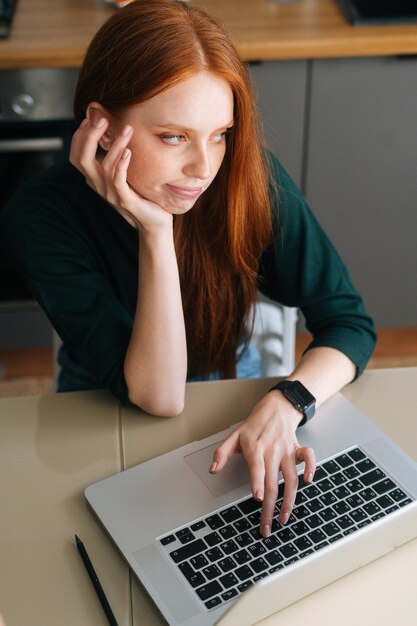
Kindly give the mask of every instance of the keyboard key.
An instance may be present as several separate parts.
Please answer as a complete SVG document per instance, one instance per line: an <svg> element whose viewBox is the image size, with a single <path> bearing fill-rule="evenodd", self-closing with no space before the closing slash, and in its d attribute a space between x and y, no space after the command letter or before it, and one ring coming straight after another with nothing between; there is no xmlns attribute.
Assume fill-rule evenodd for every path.
<svg viewBox="0 0 417 626"><path fill-rule="evenodd" d="M401 489L397 488L389 492L389 496L397 503L406 498L407 498L407 496Z"/></svg>
<svg viewBox="0 0 417 626"><path fill-rule="evenodd" d="M285 561L284 565L287 566L292 564L298 561L299 559L299 557L297 556L295 556Z"/></svg>
<svg viewBox="0 0 417 626"><path fill-rule="evenodd" d="M284 556L287 559L293 556L297 553L297 549L295 547L292 543L290 543L280 548L280 551Z"/></svg>
<svg viewBox="0 0 417 626"><path fill-rule="evenodd" d="M306 503L307 508L313 513L314 513L324 508L324 506L322 502L321 502L319 498L316 498Z"/></svg>
<svg viewBox="0 0 417 626"><path fill-rule="evenodd" d="M314 547L314 550L317 551L325 547L330 544L326 541L323 541Z"/></svg>
<svg viewBox="0 0 417 626"><path fill-rule="evenodd" d="M279 564L271 568L268 572L270 574L272 574L284 568L284 566L283 564Z"/></svg>
<svg viewBox="0 0 417 626"><path fill-rule="evenodd" d="M293 509L293 514L296 518L297 519L302 519L306 517L311 513L305 505L300 505Z"/></svg>
<svg viewBox="0 0 417 626"><path fill-rule="evenodd" d="M216 561L224 556L223 552L217 547L215 547L210 549L205 552L205 556L212 562Z"/></svg>
<svg viewBox="0 0 417 626"><path fill-rule="evenodd" d="M343 471L343 474L350 480L360 475L360 473L356 467L352 466L349 467Z"/></svg>
<svg viewBox="0 0 417 626"><path fill-rule="evenodd" d="M251 565L252 568L257 574L266 570L269 566L267 562L261 557L252 562Z"/></svg>
<svg viewBox="0 0 417 626"><path fill-rule="evenodd" d="M262 541L264 545L267 550L271 550L278 547L280 542L279 541L274 535L272 535ZM293 530L294 526L292 526Z"/></svg>
<svg viewBox="0 0 417 626"><path fill-rule="evenodd" d="M239 550L239 546L232 540L230 540L220 544L219 548L227 555L229 555Z"/></svg>
<svg viewBox="0 0 417 626"><path fill-rule="evenodd" d="M369 486L385 478L386 478L386 476L380 469L376 468L375 470L371 471L364 475L360 478L361 483L365 486Z"/></svg>
<svg viewBox="0 0 417 626"><path fill-rule="evenodd" d="M364 502L360 496L356 494L351 495L353 496L348 497L346 501L352 509L356 508L362 505Z"/></svg>
<svg viewBox="0 0 417 626"><path fill-rule="evenodd" d="M234 538L234 540L238 545L241 548L247 547L249 545L253 543L253 538L247 533L243 533Z"/></svg>
<svg viewBox="0 0 417 626"><path fill-rule="evenodd" d="M333 543L338 540L342 538L344 536L341 534L337 534L339 535L334 535L328 539L329 543Z"/></svg>
<svg viewBox="0 0 417 626"><path fill-rule="evenodd" d="M322 529L326 535L331 536L332 536L340 532L340 529L335 522L329 522L322 527Z"/></svg>
<svg viewBox="0 0 417 626"><path fill-rule="evenodd" d="M219 529L218 532L222 537L222 539L229 539L237 534L237 532L232 525L229 525Z"/></svg>
<svg viewBox="0 0 417 626"><path fill-rule="evenodd" d="M409 498L405 498L407 499L401 501L400 503L399 501L399 507L401 507L406 506L406 505L411 503L413 501Z"/></svg>
<svg viewBox="0 0 417 626"><path fill-rule="evenodd" d="M330 460L322 464L322 466L329 474L333 474L339 471L340 467L334 460Z"/></svg>
<svg viewBox="0 0 417 626"><path fill-rule="evenodd" d="M354 479L347 482L345 486L349 489L351 493L355 493L359 491L364 487L358 479ZM360 478L363 479L363 477Z"/></svg>
<svg viewBox="0 0 417 626"><path fill-rule="evenodd" d="M205 522L202 520L191 525L191 530L195 532L202 529L206 526Z"/></svg>
<svg viewBox="0 0 417 626"><path fill-rule="evenodd" d="M248 550L251 555L255 558L260 556L266 553L266 549L261 543L257 543L248 547Z"/></svg>
<svg viewBox="0 0 417 626"><path fill-rule="evenodd" d="M235 589L229 589L220 595L224 601L227 601L237 596L238 595L238 591Z"/></svg>
<svg viewBox="0 0 417 626"><path fill-rule="evenodd" d="M345 468L347 467L353 463L353 461L347 454L343 454L339 456L334 460L343 468Z"/></svg>
<svg viewBox="0 0 417 626"><path fill-rule="evenodd" d="M205 543L202 539L198 539L170 553L171 558L173 559L175 563L179 563L194 556L199 553L204 551L207 548Z"/></svg>
<svg viewBox="0 0 417 626"><path fill-rule="evenodd" d="M243 514L247 515L253 512L262 508L262 502L259 502L252 498L248 498L247 500L244 500L238 503L237 506L242 512Z"/></svg>
<svg viewBox="0 0 417 626"><path fill-rule="evenodd" d="M325 469L321 466L317 466L314 475L314 482L316 482L322 480L322 479L327 477L327 473Z"/></svg>
<svg viewBox="0 0 417 626"><path fill-rule="evenodd" d="M282 562L283 561L283 557L281 553L277 550L273 550L273 551L265 555L265 559L269 562L270 565L277 565L277 564Z"/></svg>
<svg viewBox="0 0 417 626"><path fill-rule="evenodd" d="M219 594L222 590L221 586L218 581L213 581L197 589L196 592L202 601L204 601L210 598L215 595Z"/></svg>
<svg viewBox="0 0 417 626"><path fill-rule="evenodd" d="M310 530L308 526L303 522L301 521L296 523L291 526L291 530L298 536L302 535Z"/></svg>
<svg viewBox="0 0 417 626"><path fill-rule="evenodd" d="M248 551L244 549L235 553L234 556L235 561L240 565L242 565L246 563L252 559L252 558Z"/></svg>
<svg viewBox="0 0 417 626"><path fill-rule="evenodd" d="M241 511L235 506L232 506L224 510L219 513L220 515L226 523L230 523L242 517Z"/></svg>
<svg viewBox="0 0 417 626"><path fill-rule="evenodd" d="M326 478L317 483L317 485L321 492L326 492L334 488L334 484L328 479Z"/></svg>
<svg viewBox="0 0 417 626"><path fill-rule="evenodd" d="M213 531L223 526L224 524L223 520L221 519L219 515L215 514L214 515L207 517L205 521Z"/></svg>
<svg viewBox="0 0 417 626"><path fill-rule="evenodd" d="M184 562L179 565L179 569L188 581L193 588L197 587L201 585L206 582L205 577L199 572L195 572L194 570L188 562Z"/></svg>
<svg viewBox="0 0 417 626"><path fill-rule="evenodd" d="M317 544L327 539L327 537L321 529L315 529L309 533L308 538L315 544Z"/></svg>
<svg viewBox="0 0 417 626"><path fill-rule="evenodd" d="M235 570L235 575L240 579L238 580L244 581L247 579L252 577L253 573L253 571L249 568L248 564L243 566Z"/></svg>
<svg viewBox="0 0 417 626"><path fill-rule="evenodd" d="M276 533L276 537L282 542L285 543L292 540L295 536L293 532L288 528L283 528L283 529Z"/></svg>
<svg viewBox="0 0 417 626"><path fill-rule="evenodd" d="M320 501L326 506L328 506L336 502L336 498L335 497L332 493L328 492L325 493L319 497Z"/></svg>
<svg viewBox="0 0 417 626"><path fill-rule="evenodd" d="M357 462L365 458L365 454L358 448L356 448L348 452L348 454L353 460Z"/></svg>
<svg viewBox="0 0 417 626"><path fill-rule="evenodd" d="M297 493L295 501L295 506L299 505L303 503L307 500L307 496L305 495L303 490L297 492Z"/></svg>
<svg viewBox="0 0 417 626"><path fill-rule="evenodd" d="M381 508L386 509L394 504L393 500L387 495L384 495L377 498L376 502Z"/></svg>
<svg viewBox="0 0 417 626"><path fill-rule="evenodd" d="M312 546L312 544L308 537L304 536L296 539L295 539L293 543L295 544L298 549L298 550L303 551L307 549Z"/></svg>
<svg viewBox="0 0 417 626"><path fill-rule="evenodd" d="M391 490L397 486L395 484L391 479L387 478L373 485L373 489L380 495L381 495Z"/></svg>
<svg viewBox="0 0 417 626"><path fill-rule="evenodd" d="M314 549L312 548L311 548L304 551L298 555L300 559L301 558L304 558L308 556L313 553L314 553Z"/></svg>
<svg viewBox="0 0 417 626"><path fill-rule="evenodd" d="M228 588L233 587L238 584L239 581L234 574L230 572L230 573L227 574L221 577L220 578L219 580L225 589L230 589Z"/></svg>
<svg viewBox="0 0 417 626"><path fill-rule="evenodd" d="M188 528L183 528L178 531L175 533L177 537L177 538L181 540L182 537L192 534L190 529L187 527Z"/></svg>
<svg viewBox="0 0 417 626"><path fill-rule="evenodd" d="M209 563L207 559L206 559L204 555L200 554L190 559L190 563L193 567L193 568L197 570L200 569L205 566Z"/></svg>
<svg viewBox="0 0 417 626"><path fill-rule="evenodd" d="M222 542L224 540L223 539L216 531L205 536L204 538L207 543L210 547L212 547Z"/></svg>
<svg viewBox="0 0 417 626"><path fill-rule="evenodd" d="M220 570L216 565L210 565L202 570L203 573L209 581L220 576L222 572Z"/></svg>
<svg viewBox="0 0 417 626"><path fill-rule="evenodd" d="M213 598L205 602L205 606L209 609L213 608L221 604L221 600L218 596Z"/></svg>
<svg viewBox="0 0 417 626"><path fill-rule="evenodd" d="M333 492L337 499L341 500L342 499L350 496L351 494L351 492L344 486L339 486Z"/></svg>
<svg viewBox="0 0 417 626"><path fill-rule="evenodd" d="M219 561L218 560L217 566L221 568L224 573L229 572L233 569L235 568L236 564L231 557L226 557L226 558Z"/></svg>
<svg viewBox="0 0 417 626"><path fill-rule="evenodd" d="M242 519L236 521L234 524L234 525L238 532L242 532L247 530L252 527L246 518L240 518Z"/></svg>
<svg viewBox="0 0 417 626"><path fill-rule="evenodd" d="M331 482L336 486L339 486L343 484L348 480L346 476L341 472L338 473L331 476L330 477Z"/></svg>
<svg viewBox="0 0 417 626"><path fill-rule="evenodd" d="M162 545L166 546L167 545L171 543L176 541L176 539L175 535L172 534L165 537L164 537L160 540Z"/></svg>
<svg viewBox="0 0 417 626"><path fill-rule="evenodd" d="M320 515L323 519L325 522L330 521L336 517L337 517L337 515L335 511L330 507L329 507L321 511Z"/></svg>
<svg viewBox="0 0 417 626"><path fill-rule="evenodd" d="M364 460L357 464L357 468L361 473L365 473L376 468L376 466L369 458L365 458Z"/></svg>
<svg viewBox="0 0 417 626"><path fill-rule="evenodd" d="M267 572L262 572L264 573L258 574L258 575L254 577L253 581L256 582L257 582L263 578L267 577Z"/></svg>
<svg viewBox="0 0 417 626"><path fill-rule="evenodd" d="M337 519L337 524L339 525L342 530L344 530L350 527L350 526L354 525L354 523L352 519L349 515L344 515L338 518Z"/></svg>
<svg viewBox="0 0 417 626"><path fill-rule="evenodd" d="M238 585L238 588L239 592L243 592L249 588L253 583L249 580L248 580Z"/></svg>
<svg viewBox="0 0 417 626"><path fill-rule="evenodd" d="M377 514L372 516L372 521L375 521L385 516L385 512L383 511L382 511Z"/></svg>
<svg viewBox="0 0 417 626"><path fill-rule="evenodd" d="M260 511L256 511L248 516L248 519L252 525L256 525L256 526L260 524L260 517L261 513Z"/></svg>
<svg viewBox="0 0 417 626"><path fill-rule="evenodd" d="M360 522L367 518L366 513L364 512L362 508L359 508L352 511L351 510L350 517L354 520L355 524Z"/></svg>
<svg viewBox="0 0 417 626"><path fill-rule="evenodd" d="M306 523L310 528L311 529L316 528L316 527L321 525L322 523L322 519L316 514L309 516L305 521Z"/></svg>
<svg viewBox="0 0 417 626"><path fill-rule="evenodd" d="M336 512L339 516L340 515L344 514L350 510L350 508L346 501L342 501L335 504L334 504L333 508Z"/></svg>
<svg viewBox="0 0 417 626"><path fill-rule="evenodd" d="M373 500L376 498L377 494L372 488L368 488L359 492L358 496L362 497L363 500L368 501Z"/></svg>
<svg viewBox="0 0 417 626"><path fill-rule="evenodd" d="M320 495L321 493L317 486L313 484L308 487L305 488L303 492L306 497L310 499L311 499Z"/></svg>
<svg viewBox="0 0 417 626"><path fill-rule="evenodd" d="M369 515L372 516L380 512L382 510L381 509L376 502L367 502L363 507L364 511Z"/></svg>

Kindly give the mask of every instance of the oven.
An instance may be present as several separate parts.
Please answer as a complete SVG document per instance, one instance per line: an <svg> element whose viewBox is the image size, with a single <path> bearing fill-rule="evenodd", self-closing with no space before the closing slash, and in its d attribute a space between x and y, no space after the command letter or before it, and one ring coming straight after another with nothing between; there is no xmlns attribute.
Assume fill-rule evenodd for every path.
<svg viewBox="0 0 417 626"><path fill-rule="evenodd" d="M37 69L0 71L0 208L4 205L21 183L60 160L68 158L70 143L74 128L72 110L73 99L78 73L78 69ZM26 347L36 341L35 345L45 345L45 332L51 332L42 313L9 264L0 249L0 347ZM27 327L29 323L31 327L30 338Z"/></svg>

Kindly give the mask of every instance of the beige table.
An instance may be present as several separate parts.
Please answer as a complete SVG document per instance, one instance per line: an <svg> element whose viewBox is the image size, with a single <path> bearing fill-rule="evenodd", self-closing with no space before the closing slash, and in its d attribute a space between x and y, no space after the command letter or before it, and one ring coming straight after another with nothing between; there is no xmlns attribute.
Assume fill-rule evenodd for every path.
<svg viewBox="0 0 417 626"><path fill-rule="evenodd" d="M132 409L120 409L118 403L106 392L89 392L4 400L0 401L0 493L1 503L0 526L0 610L4 615L8 626L106 626L107 622L73 543L74 533L78 533L85 542L120 626L150 626L164 622L136 581L131 582L127 567L85 503L83 493L85 486L140 461L192 440L206 436L244 417L248 410L271 385L271 379L190 384L187 388L186 408L181 416L173 418L152 418ZM268 625L300 626L304 621L313 626L365 624L383 626L414 626L417 622L417 604L415 600L415 581L417 577L417 539L392 553L315 593L263 622ZM407 369L370 371L345 391L346 395L363 410L413 457L417 459L417 425L415 403L410 402L410 390L417 386L417 367Z"/></svg>
<svg viewBox="0 0 417 626"><path fill-rule="evenodd" d="M417 539L300 601L261 623L265 626L299 626L304 623L313 626L350 626L354 624L372 626L417 626L416 582L417 578ZM195 383L188 386L186 408L180 417L168 419L146 418L131 409L122 411L123 419L124 449L126 467L182 444L209 435L245 417L250 408L271 385L271 380L241 380L206 383ZM412 400L417 383L417 367L404 369L370 370L344 391L345 395L364 412L411 456L417 460L417 405ZM133 582L133 626L164 624L138 583Z"/></svg>
<svg viewBox="0 0 417 626"><path fill-rule="evenodd" d="M121 470L119 403L105 391L0 400L0 610L9 626L105 626L107 621L95 595L74 543L74 533L78 534L85 542L116 614L120 617L120 624L130 624L129 579L128 568L86 506L83 494L86 485Z"/></svg>

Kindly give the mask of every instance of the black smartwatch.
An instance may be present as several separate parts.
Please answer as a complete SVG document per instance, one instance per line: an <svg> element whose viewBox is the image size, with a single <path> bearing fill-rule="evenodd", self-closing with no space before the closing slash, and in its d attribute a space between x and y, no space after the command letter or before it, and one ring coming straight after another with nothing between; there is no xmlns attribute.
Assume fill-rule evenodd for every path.
<svg viewBox="0 0 417 626"><path fill-rule="evenodd" d="M277 390L282 392L283 394L289 401L303 416L303 417L298 426L302 426L314 416L316 399L306 388L300 381L294 381L284 380L272 387L269 391Z"/></svg>

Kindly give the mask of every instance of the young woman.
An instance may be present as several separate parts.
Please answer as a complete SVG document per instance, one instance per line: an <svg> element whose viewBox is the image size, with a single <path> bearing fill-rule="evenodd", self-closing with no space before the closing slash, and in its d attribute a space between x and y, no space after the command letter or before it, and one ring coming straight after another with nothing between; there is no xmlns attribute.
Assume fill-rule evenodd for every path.
<svg viewBox="0 0 417 626"><path fill-rule="evenodd" d="M152 414L167 416L182 412L186 380L241 376L251 369L252 353L247 332L257 289L282 304L300 307L314 339L288 380L297 380L321 403L362 372L375 343L374 327L340 259L282 166L263 148L248 71L222 27L198 8L175 0L144 0L130 4L110 18L93 39L82 66L75 101L75 117L79 128L74 136L69 164L62 164L24 186L4 210L0 220L3 244L63 340L59 390L107 387L123 400L128 400ZM216 451L210 471L220 472L233 452L242 451L248 463L253 496L263 501L260 532L266 537L270 534L280 469L285 479L285 493L278 520L285 524L293 507L298 482L296 463L305 462L304 479L311 482L315 469L314 452L297 444L296 430L302 416L281 390L272 390Z"/></svg>

